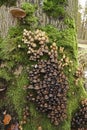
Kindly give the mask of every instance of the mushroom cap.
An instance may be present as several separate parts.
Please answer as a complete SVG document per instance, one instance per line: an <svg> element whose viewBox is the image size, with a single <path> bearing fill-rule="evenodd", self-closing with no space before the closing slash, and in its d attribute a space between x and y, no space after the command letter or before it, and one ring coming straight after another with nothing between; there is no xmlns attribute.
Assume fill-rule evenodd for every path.
<svg viewBox="0 0 87 130"><path fill-rule="evenodd" d="M26 15L26 13L23 9L19 8L12 8L11 7L10 12L14 17L20 18L24 18Z"/></svg>
<svg viewBox="0 0 87 130"><path fill-rule="evenodd" d="M38 130L42 130L42 127L40 126L39 125Z"/></svg>

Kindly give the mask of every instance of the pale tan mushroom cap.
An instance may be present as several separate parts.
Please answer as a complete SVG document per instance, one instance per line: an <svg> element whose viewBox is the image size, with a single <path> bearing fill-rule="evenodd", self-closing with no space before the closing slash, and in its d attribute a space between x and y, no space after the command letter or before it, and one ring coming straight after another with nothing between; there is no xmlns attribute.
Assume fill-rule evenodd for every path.
<svg viewBox="0 0 87 130"><path fill-rule="evenodd" d="M14 17L19 18L24 18L26 16L26 12L22 9L18 8L12 8L11 7L10 12Z"/></svg>

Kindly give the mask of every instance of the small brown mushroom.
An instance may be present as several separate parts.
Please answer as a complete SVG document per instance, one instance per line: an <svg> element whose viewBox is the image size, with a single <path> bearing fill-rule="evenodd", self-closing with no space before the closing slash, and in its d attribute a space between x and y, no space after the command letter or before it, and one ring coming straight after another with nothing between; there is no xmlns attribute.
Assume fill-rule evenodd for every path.
<svg viewBox="0 0 87 130"><path fill-rule="evenodd" d="M40 126L39 125L38 130L42 130L42 127Z"/></svg>
<svg viewBox="0 0 87 130"><path fill-rule="evenodd" d="M13 16L17 18L24 18L26 15L25 11L23 9L17 8L11 8L10 11Z"/></svg>

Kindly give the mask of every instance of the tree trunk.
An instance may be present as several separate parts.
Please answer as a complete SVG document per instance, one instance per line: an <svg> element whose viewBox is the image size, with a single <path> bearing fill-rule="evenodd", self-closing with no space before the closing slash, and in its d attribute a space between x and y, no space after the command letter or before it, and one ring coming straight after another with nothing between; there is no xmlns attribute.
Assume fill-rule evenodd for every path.
<svg viewBox="0 0 87 130"><path fill-rule="evenodd" d="M2 63L0 67L6 71L2 72L2 77L5 72L4 76L9 80L7 73L9 72L13 75L9 76L11 77L10 84L7 90L7 94L6 96L10 97L9 102L13 103L19 115L21 121L23 122L20 122L23 126L24 130L71 130L71 128L72 116L78 106L78 103L84 93L83 89L80 85L80 79L77 87L75 83L77 83L79 79L75 77L75 72L77 65L77 48L75 27L73 23L73 19L76 19L75 11L77 10L76 5L77 0L68 0L68 6L66 9L68 13L67 17L66 18L66 24L64 24L64 19L60 20L58 18L54 19L54 18L50 16L49 17L42 11L43 0L17 0L16 5L17 7L21 7L22 2L28 2L38 5L37 9L35 13L39 20L39 24L45 27L45 25L52 25L56 28L53 28L55 32L51 32L51 36L49 36L50 42L47 45L45 49L41 46L42 48L38 49L38 47L36 44L35 53L36 53L40 51L44 52L37 55L36 56L33 52L34 59L35 58L40 55L46 54L47 58L45 62L44 57L40 57L38 61L37 59L34 63L30 60L29 62L29 55L26 53L30 53L30 52L26 50L32 47L32 45L29 45L28 48L26 49L27 44L25 45L24 46L22 36L20 36L21 32L18 35L18 29L17 32L13 37L13 33L11 36L7 37L6 36L10 27L16 26L17 22L17 18L14 18L11 14L9 9L13 7L8 7L2 6L0 9L0 30L1 30L0 34L4 39L0 45L0 56L1 62L5 62L6 59L6 63ZM43 93L43 89L38 91L43 95L40 95L41 99L35 98L33 98L31 93L30 92L31 95L27 95L29 98L29 102L31 97L33 100L32 103L36 99L38 99L37 100L36 104L40 106L36 108L41 108L41 109L43 113L41 113L36 110L35 104L28 102L29 111L27 111L27 107L24 108L26 109L21 109L23 108L27 101L25 101L27 91L25 94L26 85L28 87L29 87L32 78L32 83L35 88L34 83L35 82L40 82L40 79L42 84L35 86L37 87L41 87L46 86L47 90ZM67 80L65 74L67 75L68 79L69 87L69 91L67 95L66 90L67 88L68 90L68 84L64 81ZM56 38L52 40L50 37L52 37L52 33L54 33L53 38L54 38L56 33L57 41L57 43L54 42ZM38 65L40 60L42 60L40 58L43 58L44 63L41 62L42 66ZM28 114L29 118L28 123L26 123L25 118ZM34 70L32 74L29 67L33 68L34 64L35 65ZM63 67L67 65L69 62L69 64L65 69L63 74ZM56 58L52 59L52 55L50 58L51 52L52 51L54 57ZM39 39L36 38L34 42L37 44L37 43ZM42 69L43 65L47 67L46 70ZM35 95L34 96L38 97L39 93L34 93ZM51 78L48 79L49 73L51 74ZM38 73L40 74L40 68L41 70L41 75L38 76L37 72ZM56 102L60 104L56 108ZM46 110L45 106L47 108L49 104L49 109ZM66 107L67 105L67 118L66 115ZM40 66L39 70L38 72L37 66ZM33 33L30 33L29 36L31 35L32 38ZM53 81L49 87L51 80L53 80ZM58 80L58 84L54 83ZM44 34L44 32L42 36L40 31L41 38ZM55 65L53 60L56 60ZM47 70L48 69L47 73L43 71ZM44 93L46 93L49 95L44 95ZM48 103L47 98L49 98L49 102ZM47 115L44 113L48 111ZM41 81L44 80L45 80L45 83L43 82ZM64 80L61 80L63 76ZM58 88L56 88L55 86L56 84ZM66 105L66 99L68 100ZM61 108L63 108L63 111L61 111ZM33 42L29 41L30 44ZM32 54L31 56L30 54L31 58L32 60ZM29 78L30 72L31 76ZM64 91L64 96L62 91ZM58 94L55 96L56 92ZM47 102L44 104L45 100ZM56 114L57 112L57 118L56 116L55 118ZM44 38L47 39L47 36ZM52 66L53 72L51 69ZM55 94L54 91L54 87L55 89ZM64 50L63 52L63 48L64 46ZM51 63L47 62L51 61ZM45 75L44 77L44 73L46 73ZM82 95L80 94L82 91ZM57 96L57 100L55 99ZM42 98L46 98L46 100L44 99ZM64 101L60 100L63 99ZM59 122L64 121L61 123ZM64 64L61 63L64 62ZM59 73L57 71L58 69ZM62 83L65 82L65 84ZM33 38L35 37L34 35ZM4 38L6 37L7 39ZM50 49L52 48L53 50ZM59 66L54 66L57 65ZM57 77L56 75L57 72ZM59 79L56 78L58 77ZM51 87L52 84L52 89ZM34 91L35 92L38 90ZM39 99L39 104L38 102ZM65 107L64 105L65 102ZM55 112L55 117L54 115ZM64 118L65 120L62 119ZM55 46L56 43L56 47ZM48 59L49 56L49 60Z"/></svg>
<svg viewBox="0 0 87 130"><path fill-rule="evenodd" d="M40 24L44 26L48 24L52 24L53 25L59 29L65 28L64 27L61 20L61 23L57 18L56 20L51 17L49 17L44 13L42 9L42 5L44 0L18 0L16 3L16 7L20 7L22 3L26 2L30 2L34 4L38 5L38 9L37 9L36 13L35 13L39 20ZM3 5L3 6L0 7L0 31L1 29L0 33L1 37L5 37L6 36L8 31L10 27L15 26L17 23L17 18L15 18L11 15L10 10L12 7L7 7ZM73 0L69 0L68 3L67 11L69 15L73 17L74 16L76 20L76 12L77 10L76 5L78 4L75 4L79 2L75 1L75 3Z"/></svg>

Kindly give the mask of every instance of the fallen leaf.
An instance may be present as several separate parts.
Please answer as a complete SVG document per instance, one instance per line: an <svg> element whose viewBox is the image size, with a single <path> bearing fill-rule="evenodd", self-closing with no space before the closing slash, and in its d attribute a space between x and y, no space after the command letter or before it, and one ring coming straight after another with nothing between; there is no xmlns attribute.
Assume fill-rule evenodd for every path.
<svg viewBox="0 0 87 130"><path fill-rule="evenodd" d="M7 113L4 117L3 121L4 125L8 125L9 124L11 120L11 116L8 114Z"/></svg>

